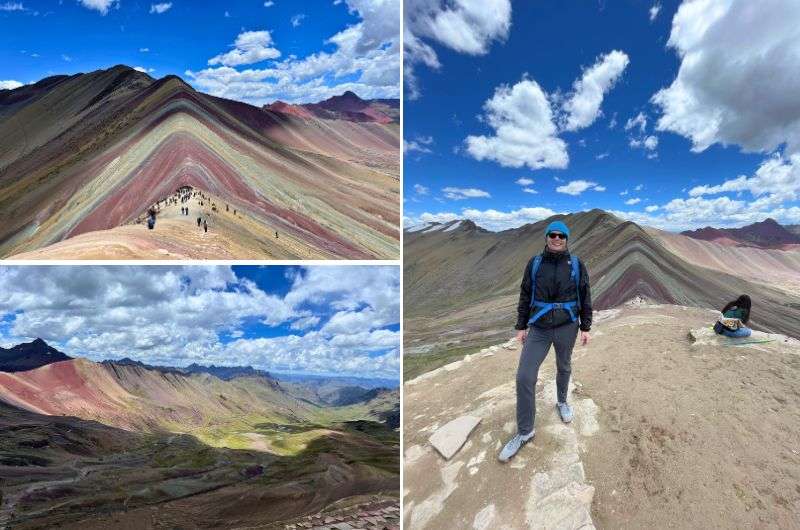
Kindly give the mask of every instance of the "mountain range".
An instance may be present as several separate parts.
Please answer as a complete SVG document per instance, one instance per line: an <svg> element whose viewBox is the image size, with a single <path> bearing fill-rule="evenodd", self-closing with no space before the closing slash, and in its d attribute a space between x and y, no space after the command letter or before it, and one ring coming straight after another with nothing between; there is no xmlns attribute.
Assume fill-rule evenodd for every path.
<svg viewBox="0 0 800 530"><path fill-rule="evenodd" d="M640 226L598 209L566 215L559 215L528 225L499 232L490 232L467 220L413 227L404 234L404 369L407 377L435 367L473 347L494 343L513 332L520 281L529 258L544 249L544 228L555 219L563 220L571 229L570 251L578 255L589 271L594 309L612 308L637 297L657 303L700 307L719 310L727 302L746 292L753 299L752 326L757 329L771 330L795 337L800 336L800 252L723 245Z"/></svg>
<svg viewBox="0 0 800 530"><path fill-rule="evenodd" d="M685 231L680 233L696 239L706 240L725 245L740 246L749 246L758 248L787 250L800 249L800 225L791 225L783 226L773 219L769 217L763 221L755 223L739 228L719 228L707 227L691 231Z"/></svg>
<svg viewBox="0 0 800 530"><path fill-rule="evenodd" d="M175 75L157 79L122 64L109 69L67 76L53 76L13 90L0 90L0 256L32 258L298 258L396 258L399 254L399 127L396 101L363 101L352 92L306 107L302 116L287 107L261 108L200 93ZM180 188L193 190L189 216L181 216L178 204L171 202ZM158 210L158 222L152 232L139 223L151 207ZM196 216L205 219L211 230L202 233L194 223Z"/></svg>
<svg viewBox="0 0 800 530"><path fill-rule="evenodd" d="M69 360L72 358L53 348L41 339L36 339L32 342L19 344L8 349L0 348L0 372L17 372L30 370L55 362Z"/></svg>
<svg viewBox="0 0 800 530"><path fill-rule="evenodd" d="M32 357L46 362L28 371L0 371L0 480L4 485L0 501L0 528L12 523L26 527L80 524L106 526L105 513L134 525L153 504L159 505L159 514L168 526L205 526L267 523L313 514L339 501L346 503L362 497L396 499L399 488L399 389L353 389L344 383L337 403L303 399L265 372L256 369L192 366L188 369L150 366L130 359L96 362L81 358L54 359L57 351L40 340L3 351L32 351L39 354Z"/></svg>

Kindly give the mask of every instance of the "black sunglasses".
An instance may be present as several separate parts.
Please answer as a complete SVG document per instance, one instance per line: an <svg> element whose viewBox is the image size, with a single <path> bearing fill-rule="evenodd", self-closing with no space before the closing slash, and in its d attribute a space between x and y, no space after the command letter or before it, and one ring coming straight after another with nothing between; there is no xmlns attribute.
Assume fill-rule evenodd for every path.
<svg viewBox="0 0 800 530"><path fill-rule="evenodd" d="M567 237L565 234L561 233L548 233L548 237L552 239L558 238L561 239L566 239Z"/></svg>

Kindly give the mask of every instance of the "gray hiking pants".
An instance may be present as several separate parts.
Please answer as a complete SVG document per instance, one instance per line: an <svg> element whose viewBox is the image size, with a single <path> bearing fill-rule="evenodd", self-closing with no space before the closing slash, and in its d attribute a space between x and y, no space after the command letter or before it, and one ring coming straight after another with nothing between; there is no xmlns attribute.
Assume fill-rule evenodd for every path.
<svg viewBox="0 0 800 530"><path fill-rule="evenodd" d="M535 414L535 387L538 377L539 367L546 357L551 345L555 346L557 372L556 381L558 402L566 402L571 371L571 357L579 326L577 321L551 329L541 329L530 326L521 353L516 380L517 404L516 408L518 432L523 435L529 434L533 429Z"/></svg>

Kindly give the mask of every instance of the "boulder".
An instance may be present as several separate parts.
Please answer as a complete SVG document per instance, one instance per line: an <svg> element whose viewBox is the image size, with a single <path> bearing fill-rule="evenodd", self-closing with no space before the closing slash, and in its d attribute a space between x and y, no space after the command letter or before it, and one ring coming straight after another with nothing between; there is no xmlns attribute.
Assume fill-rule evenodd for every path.
<svg viewBox="0 0 800 530"><path fill-rule="evenodd" d="M462 416L451 421L439 428L430 436L429 440L431 444L444 458L448 460L459 451L466 441L469 435L480 422L481 418L473 416Z"/></svg>

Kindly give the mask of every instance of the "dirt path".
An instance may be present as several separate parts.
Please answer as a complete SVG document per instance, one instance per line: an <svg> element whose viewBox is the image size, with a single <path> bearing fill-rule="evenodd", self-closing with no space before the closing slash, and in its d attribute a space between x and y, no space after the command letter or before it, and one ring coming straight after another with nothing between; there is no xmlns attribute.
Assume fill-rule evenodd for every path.
<svg viewBox="0 0 800 530"><path fill-rule="evenodd" d="M537 390L537 436L509 465L495 460L500 446L514 431L514 379L519 347L485 349L405 384L404 523L409 530L428 528L603 528L800 528L800 450L797 435L800 430L800 343L778 337L768 343L733 346L727 343L694 344L688 330L708 328L713 318L710 311L692 308L639 305L599 312L589 347L576 347L573 356L573 380L577 382L569 398L576 408L576 421L568 427L561 425L552 406L554 362L552 353L543 365ZM446 461L428 444L428 438L439 426L466 413L483 419L464 446L450 461ZM591 520L582 519L578 507L589 497ZM593 497L584 486L593 486Z"/></svg>

